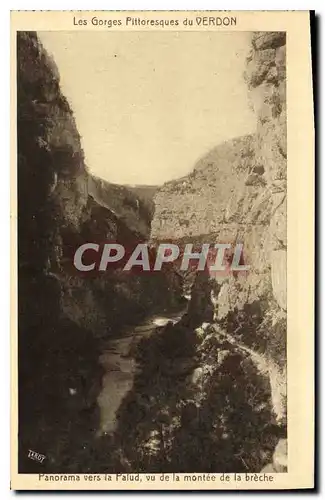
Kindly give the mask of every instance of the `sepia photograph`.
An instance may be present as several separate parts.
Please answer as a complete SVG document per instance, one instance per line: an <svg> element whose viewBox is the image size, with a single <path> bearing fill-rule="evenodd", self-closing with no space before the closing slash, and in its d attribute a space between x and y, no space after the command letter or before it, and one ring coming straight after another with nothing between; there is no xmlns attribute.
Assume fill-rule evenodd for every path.
<svg viewBox="0 0 325 500"><path fill-rule="evenodd" d="M162 482L181 474L188 488L195 488L196 481L206 481L212 490L219 474L251 484L264 489L278 475L291 473L287 447L291 446L287 402L288 319L287 278L288 197L287 132L287 35L285 30L232 30L239 20L235 13L204 13L200 18L153 13L148 21L144 12L112 17L107 13L70 13L72 29L15 31L17 230L17 474L36 475L42 489L66 481L76 486L80 478L109 483L112 478L119 485L155 480L156 474Z"/></svg>

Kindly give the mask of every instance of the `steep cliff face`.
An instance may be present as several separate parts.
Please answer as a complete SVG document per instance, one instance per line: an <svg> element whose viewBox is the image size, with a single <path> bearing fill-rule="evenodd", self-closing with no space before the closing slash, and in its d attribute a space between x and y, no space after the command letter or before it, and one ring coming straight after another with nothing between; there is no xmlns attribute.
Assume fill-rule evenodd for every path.
<svg viewBox="0 0 325 500"><path fill-rule="evenodd" d="M247 70L245 75L248 85L252 104L257 117L256 152L258 160L263 166L265 170L265 177L270 194L271 206L271 216L269 228L270 235L269 248L270 253L269 260L271 269L273 294L280 308L286 311L286 248L287 244L286 231L286 181L287 177L286 114L286 41L285 33L265 33L261 32L254 35L252 39L252 49L247 61Z"/></svg>
<svg viewBox="0 0 325 500"><path fill-rule="evenodd" d="M68 444L78 451L78 435L83 431L88 438L96 424L96 415L93 408L100 383L101 374L97 363L98 347L92 339L91 333L61 314L62 286L58 275L63 248L61 231L77 232L81 215L87 204L87 177L80 140L68 102L60 92L58 69L41 46L35 33L20 32L17 37L17 131L18 153L18 286L19 378L19 468L21 472L37 471L37 467L28 457L28 450L33 449L48 456L45 467L53 467L56 471L65 461ZM88 423L83 417L88 414Z"/></svg>
<svg viewBox="0 0 325 500"><path fill-rule="evenodd" d="M134 322L158 306L173 306L177 301L177 282L172 275L146 276L124 276L119 269L101 276L83 277L72 272L73 253L81 243L113 241L128 245L148 239L153 211L153 204L149 196L143 198L134 190L105 182L90 175L85 165L83 150L72 111L68 102L61 92L58 69L39 41L35 32L19 32L17 38L17 129L18 151L18 220L19 398L20 469L23 473L39 469L28 457L28 448L46 454L43 470L78 470L83 464L78 462L78 454L84 454L97 428L98 420L97 399L103 374L98 361L100 353L99 338L117 336L126 323Z"/></svg>
<svg viewBox="0 0 325 500"><path fill-rule="evenodd" d="M272 469L285 471L283 456L275 459L275 451L283 448L286 416L285 389L286 296L285 288L286 225L285 38L282 33L254 33L245 76L257 120L256 133L218 146L199 161L190 175L164 185L162 189L118 186L94 177L88 173L72 110L60 90L58 70L41 45L35 33L20 32L17 40L18 124L19 396L20 472L40 472L27 457L30 448L46 455L44 471L163 471L258 471L273 460ZM143 275L125 275L118 269L102 276L81 277L71 272L71 256L78 245L89 241L101 243L114 240L128 246L150 237L154 244L157 240L191 242L240 242L244 244L245 261L252 267L246 277L232 275L216 279L192 273L188 285L191 295L187 312L177 324L158 328L136 345L133 354L137 366L134 382L118 410L115 434L94 440L99 423L97 402L103 373L99 363L101 340L119 336L127 323L137 323L150 312L178 307L182 302L182 279L173 271Z"/></svg>
<svg viewBox="0 0 325 500"><path fill-rule="evenodd" d="M270 274L272 289L272 299L269 303L257 332L268 331L265 348L272 360L276 361L280 369L279 380L275 383L278 392L277 399L277 412L279 422L286 422L286 368L285 364L286 348L287 271L286 267L287 231L287 213L286 209L287 191L287 142L286 125L287 121L286 108L286 36L284 32L267 33L263 32L256 32L252 37L252 44L251 51L247 59L247 68L245 76L248 86L250 99L257 118L257 127L255 149L258 163L263 165L266 184L270 202L269 210L270 216L267 241L261 241L260 249L264 253L267 246L267 263Z"/></svg>

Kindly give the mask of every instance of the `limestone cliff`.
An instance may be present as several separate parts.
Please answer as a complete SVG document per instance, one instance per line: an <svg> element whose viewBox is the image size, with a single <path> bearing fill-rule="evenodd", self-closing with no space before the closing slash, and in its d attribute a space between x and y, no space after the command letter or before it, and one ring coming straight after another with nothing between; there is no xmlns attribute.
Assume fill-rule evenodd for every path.
<svg viewBox="0 0 325 500"><path fill-rule="evenodd" d="M257 131L255 148L258 162L262 164L265 171L264 175L270 195L271 207L271 214L269 230L270 235L269 244L269 262L271 269L273 294L280 308L286 311L286 247L287 243L286 232L286 184L287 174L286 119L286 43L285 33L265 33L261 32L254 35L252 39L252 49L247 61L247 70L245 75L248 85L252 104L257 117Z"/></svg>
<svg viewBox="0 0 325 500"><path fill-rule="evenodd" d="M286 36L284 32L275 32L271 33L257 32L252 36L252 48L247 60L247 68L245 76L248 86L250 99L257 118L257 127L255 149L258 163L263 165L266 184L270 202L270 221L268 227L268 240L261 242L261 251L265 252L266 246L268 255L267 262L271 278L273 300L266 309L264 318L258 331L269 329L266 345L266 349L272 359L276 361L280 367L281 371L278 383L277 409L279 421L285 420L286 412L286 368L285 364L286 350L286 320L287 298L286 288L287 284L286 252L287 244L287 214L286 210L287 196L287 166L286 125L287 121L286 106Z"/></svg>

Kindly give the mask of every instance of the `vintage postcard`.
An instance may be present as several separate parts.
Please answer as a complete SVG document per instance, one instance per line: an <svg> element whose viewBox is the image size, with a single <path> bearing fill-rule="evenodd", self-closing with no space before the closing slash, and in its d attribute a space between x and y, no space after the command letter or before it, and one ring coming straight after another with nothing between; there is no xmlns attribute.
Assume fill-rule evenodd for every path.
<svg viewBox="0 0 325 500"><path fill-rule="evenodd" d="M113 11L16 11L11 13L12 256L11 308L12 425L11 488L17 490L190 490L311 489L314 485L314 132L310 12Z"/></svg>

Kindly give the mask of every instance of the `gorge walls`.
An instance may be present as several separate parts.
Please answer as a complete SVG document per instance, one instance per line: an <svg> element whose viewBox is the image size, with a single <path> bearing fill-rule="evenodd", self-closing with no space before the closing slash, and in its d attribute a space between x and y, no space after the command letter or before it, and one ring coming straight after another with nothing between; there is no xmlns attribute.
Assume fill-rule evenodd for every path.
<svg viewBox="0 0 325 500"><path fill-rule="evenodd" d="M286 100L285 39L284 33L253 33L245 76L250 101L256 115L256 130L253 134L231 140L214 148L198 161L191 174L160 187L120 186L94 177L88 170L71 106L61 92L59 70L34 33L20 32L17 39L18 127L18 235L19 398L20 472L34 472L36 465L27 458L28 448L47 455L44 471L99 472L169 471L188 472L260 471L267 464L279 472L285 470L285 453L275 459L275 451L285 442L286 430ZM148 240L154 245L159 241L182 243L243 243L245 263L250 264L250 271L244 275L231 274L214 278L193 273L186 284L189 300L187 311L178 322L152 328L151 334L137 341L131 356L135 366L134 380L116 412L116 427L111 435L95 439L99 424L98 397L104 373L99 361L104 341L122 337L128 329L152 313L184 309L184 277L172 268L160 273L126 274L118 268L109 273L84 277L73 272L71 265L75 249L83 243L113 241L129 246Z"/></svg>
<svg viewBox="0 0 325 500"><path fill-rule="evenodd" d="M257 33L253 34L244 77L248 87L248 97L256 115L256 130L254 134L229 141L213 149L196 164L193 172L181 179L167 183L155 195L156 212L152 225L151 237L158 240L167 239L192 242L203 241L209 243L223 242L230 243L239 242L243 243L245 262L251 266L247 276L220 278L217 313L218 320L226 323L236 315L239 332L241 321L254 315L259 317L258 340L274 356L281 365L285 366L286 310L286 86L285 33ZM243 336L249 337L248 333L242 332Z"/></svg>

